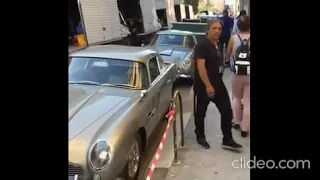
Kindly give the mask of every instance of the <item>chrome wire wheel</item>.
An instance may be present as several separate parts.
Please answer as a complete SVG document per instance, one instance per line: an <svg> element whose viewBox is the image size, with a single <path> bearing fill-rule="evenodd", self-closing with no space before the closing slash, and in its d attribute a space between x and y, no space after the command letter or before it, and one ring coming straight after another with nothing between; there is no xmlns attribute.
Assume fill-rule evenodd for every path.
<svg viewBox="0 0 320 180"><path fill-rule="evenodd" d="M134 179L138 171L140 160L140 149L139 144L137 140L135 140L131 148L131 151L128 160L128 176L130 179Z"/></svg>

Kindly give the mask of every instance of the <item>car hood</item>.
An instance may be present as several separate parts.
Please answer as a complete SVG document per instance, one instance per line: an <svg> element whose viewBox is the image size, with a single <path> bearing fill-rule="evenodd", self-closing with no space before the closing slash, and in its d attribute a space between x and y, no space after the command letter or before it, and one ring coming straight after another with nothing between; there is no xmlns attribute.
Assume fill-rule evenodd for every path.
<svg viewBox="0 0 320 180"><path fill-rule="evenodd" d="M174 63L179 66L182 61L185 60L188 55L191 52L190 49L184 47L178 46L172 46L168 45L166 46L156 46L156 48L159 53L166 63Z"/></svg>
<svg viewBox="0 0 320 180"><path fill-rule="evenodd" d="M109 112L118 106L122 102L127 99L126 95L118 91L118 93L110 93L110 89L103 87L98 86L74 85L70 85L69 88L69 140L75 137L91 125L101 117Z"/></svg>

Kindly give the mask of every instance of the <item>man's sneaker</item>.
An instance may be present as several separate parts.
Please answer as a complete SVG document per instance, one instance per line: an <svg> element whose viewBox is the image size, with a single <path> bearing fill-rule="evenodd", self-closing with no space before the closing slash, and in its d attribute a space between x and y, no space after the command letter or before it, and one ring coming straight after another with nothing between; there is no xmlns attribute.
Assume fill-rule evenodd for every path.
<svg viewBox="0 0 320 180"><path fill-rule="evenodd" d="M244 131L241 131L241 136L243 137L247 137L248 136L248 132Z"/></svg>
<svg viewBox="0 0 320 180"><path fill-rule="evenodd" d="M234 129L239 130L241 129L240 125L235 123L233 123L232 126Z"/></svg>
<svg viewBox="0 0 320 180"><path fill-rule="evenodd" d="M206 140L205 138L197 138L197 141L200 147L204 149L209 149L210 147L210 146Z"/></svg>
<svg viewBox="0 0 320 180"><path fill-rule="evenodd" d="M237 143L231 138L231 139L223 141L222 146L223 148L233 150L240 150L242 149L242 145L241 145Z"/></svg>

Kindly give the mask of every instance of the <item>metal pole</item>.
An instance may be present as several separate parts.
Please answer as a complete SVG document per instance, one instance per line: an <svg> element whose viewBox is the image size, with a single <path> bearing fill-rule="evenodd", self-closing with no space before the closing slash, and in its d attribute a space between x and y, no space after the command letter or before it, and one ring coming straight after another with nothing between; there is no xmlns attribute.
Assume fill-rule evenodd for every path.
<svg viewBox="0 0 320 180"><path fill-rule="evenodd" d="M183 111L182 98L180 93L177 93L177 95L180 107L180 127L181 133L180 131L181 135L180 133L181 137L181 142L180 144L183 148L184 144L184 126L183 115Z"/></svg>
<svg viewBox="0 0 320 180"><path fill-rule="evenodd" d="M178 150L177 152L178 147L176 141L176 121L174 117L173 128L173 136L174 150L174 163L177 163L178 161ZM175 108L175 105L174 106Z"/></svg>
<svg viewBox="0 0 320 180"><path fill-rule="evenodd" d="M173 137L174 153L174 163L177 163L178 161L178 154L177 150L178 146L177 148L176 137L176 113L174 113L173 116ZM175 111L176 109L176 97L175 99L176 91L173 97L172 104L172 109L170 109Z"/></svg>

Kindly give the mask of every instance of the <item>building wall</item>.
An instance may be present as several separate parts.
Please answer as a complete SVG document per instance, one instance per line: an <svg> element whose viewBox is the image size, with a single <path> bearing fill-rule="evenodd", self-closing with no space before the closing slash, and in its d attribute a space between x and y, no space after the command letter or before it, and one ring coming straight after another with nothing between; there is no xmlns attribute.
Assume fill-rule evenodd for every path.
<svg viewBox="0 0 320 180"><path fill-rule="evenodd" d="M250 15L250 0L240 0L240 10L244 10L242 9L246 10L247 14Z"/></svg>
<svg viewBox="0 0 320 180"><path fill-rule="evenodd" d="M236 16L239 12L239 8L240 10L239 3L240 5L240 0L226 0L225 3L227 5L229 5L230 9L230 11L234 13Z"/></svg>
<svg viewBox="0 0 320 180"><path fill-rule="evenodd" d="M215 8L219 10L221 13L224 9L225 5L225 0L210 0L211 4L213 4Z"/></svg>
<svg viewBox="0 0 320 180"><path fill-rule="evenodd" d="M236 14L238 14L240 10L240 0L234 0L235 6L235 10Z"/></svg>
<svg viewBox="0 0 320 180"><path fill-rule="evenodd" d="M175 5L182 4L182 0L174 0L174 3Z"/></svg>
<svg viewBox="0 0 320 180"><path fill-rule="evenodd" d="M250 0L247 0L247 9L246 9L249 16L250 14Z"/></svg>

